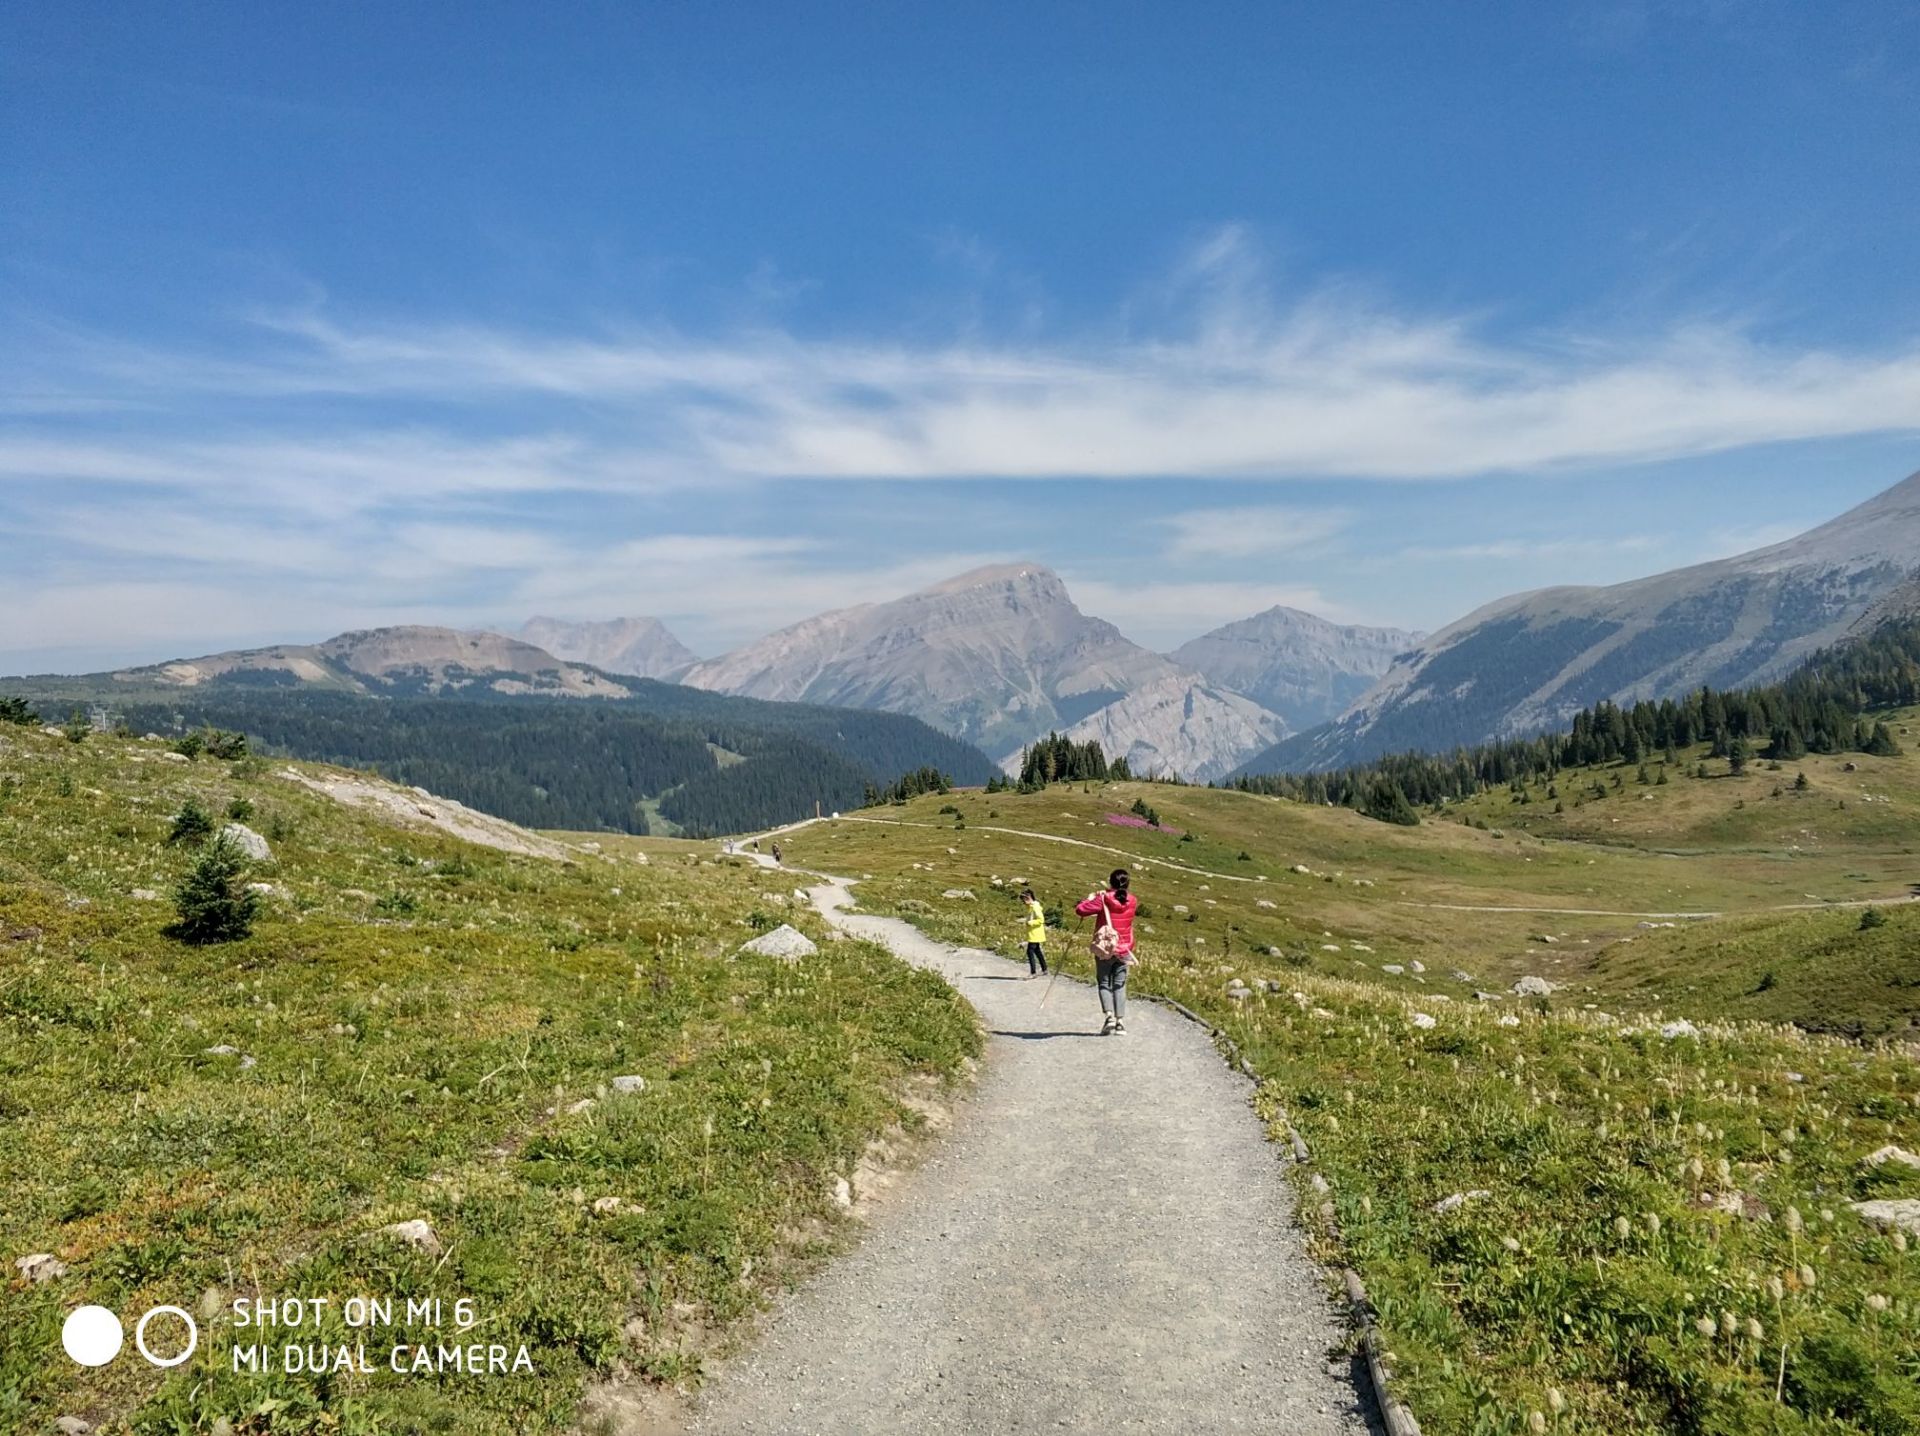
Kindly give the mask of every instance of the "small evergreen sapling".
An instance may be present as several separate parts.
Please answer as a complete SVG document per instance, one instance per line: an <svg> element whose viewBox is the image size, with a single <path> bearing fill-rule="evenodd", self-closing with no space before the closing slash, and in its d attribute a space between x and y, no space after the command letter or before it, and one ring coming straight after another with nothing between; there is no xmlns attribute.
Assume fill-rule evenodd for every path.
<svg viewBox="0 0 1920 1436"><path fill-rule="evenodd" d="M167 929L167 935L185 943L201 945L241 940L249 935L259 906L259 896L246 888L242 880L248 864L236 844L223 836L207 845L174 892L177 921Z"/></svg>
<svg viewBox="0 0 1920 1436"><path fill-rule="evenodd" d="M188 796L173 821L167 840L168 845L199 844L215 832L212 818L196 799Z"/></svg>

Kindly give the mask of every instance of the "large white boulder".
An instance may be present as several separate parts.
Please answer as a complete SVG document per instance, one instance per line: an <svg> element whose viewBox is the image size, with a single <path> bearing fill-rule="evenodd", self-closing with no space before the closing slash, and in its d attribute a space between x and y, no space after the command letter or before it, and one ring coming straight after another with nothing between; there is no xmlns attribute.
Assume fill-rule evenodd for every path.
<svg viewBox="0 0 1920 1436"><path fill-rule="evenodd" d="M271 852L266 839L258 833L241 823L229 823L222 828L220 836L233 843L249 858L256 861L267 861L271 859Z"/></svg>
<svg viewBox="0 0 1920 1436"><path fill-rule="evenodd" d="M782 924L745 944L740 951L773 957L785 961L792 962L817 954L817 945L791 925Z"/></svg>

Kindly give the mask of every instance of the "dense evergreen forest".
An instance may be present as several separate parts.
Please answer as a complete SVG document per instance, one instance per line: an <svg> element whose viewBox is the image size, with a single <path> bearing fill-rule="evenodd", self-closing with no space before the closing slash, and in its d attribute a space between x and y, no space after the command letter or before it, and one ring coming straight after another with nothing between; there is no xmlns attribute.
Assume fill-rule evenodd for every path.
<svg viewBox="0 0 1920 1436"><path fill-rule="evenodd" d="M1819 652L1781 683L1730 692L1701 688L1681 698L1639 702L1628 708L1605 702L1580 712L1564 733L1488 743L1442 755L1409 752L1330 772L1240 777L1230 785L1242 790L1369 810L1398 790L1415 805L1430 805L1525 780L1550 779L1562 769L1619 762L1634 764L1706 742L1713 756L1738 766L1753 758L1790 760L1808 753L1898 752L1887 726L1863 716L1876 710L1920 703L1920 619L1891 621L1868 636Z"/></svg>
<svg viewBox="0 0 1920 1436"><path fill-rule="evenodd" d="M635 700L480 697L379 698L254 685L211 685L191 690L123 694L42 681L25 694L41 717L59 722L75 704L102 703L136 732L182 733L209 725L246 733L261 751L370 769L530 827L648 832L647 803L680 831L699 836L744 831L828 810L858 808L869 788L929 766L969 783L984 782L996 771L981 752L903 715L762 702L649 683Z"/></svg>

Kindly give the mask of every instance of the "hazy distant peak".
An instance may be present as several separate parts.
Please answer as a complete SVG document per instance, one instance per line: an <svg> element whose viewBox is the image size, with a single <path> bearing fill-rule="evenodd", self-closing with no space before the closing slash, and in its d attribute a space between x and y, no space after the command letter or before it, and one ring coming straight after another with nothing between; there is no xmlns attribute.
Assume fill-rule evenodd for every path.
<svg viewBox="0 0 1920 1436"><path fill-rule="evenodd" d="M522 636L561 658L588 664L610 672L659 679L679 674L696 662L698 657L656 618L640 616L594 621L572 621L536 615L521 627Z"/></svg>
<svg viewBox="0 0 1920 1436"><path fill-rule="evenodd" d="M920 595L931 596L964 592L973 589L1007 585L1025 580L1032 587L1057 591L1061 599L1066 597L1065 586L1054 571L1042 564L1031 562L1015 562L983 566L948 578L918 591Z"/></svg>

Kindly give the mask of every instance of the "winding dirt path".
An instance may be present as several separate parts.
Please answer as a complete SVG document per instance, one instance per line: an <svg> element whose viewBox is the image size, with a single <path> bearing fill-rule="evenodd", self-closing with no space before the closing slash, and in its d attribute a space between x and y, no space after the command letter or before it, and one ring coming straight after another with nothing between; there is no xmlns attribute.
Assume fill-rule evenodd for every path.
<svg viewBox="0 0 1920 1436"><path fill-rule="evenodd" d="M930 1160L895 1183L857 1248L782 1303L751 1350L719 1370L696 1404L693 1432L953 1436L1024 1432L1258 1432L1289 1436L1352 1436L1367 1429L1337 1320L1317 1270L1301 1250L1280 1155L1249 1106L1249 1085L1229 1070L1202 1029L1153 1003L1132 1004L1126 1037L1102 1038L1095 997L1082 983L1027 981L1024 964L935 942L904 921L851 913L846 882L834 878L811 893L829 923L943 975L975 1005L990 1034L982 1078Z"/></svg>

